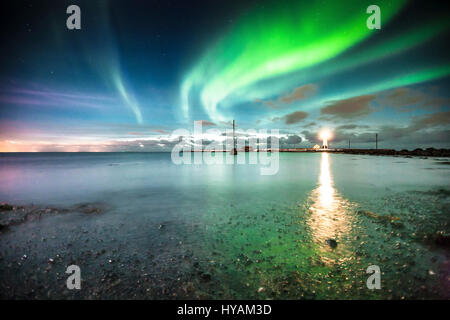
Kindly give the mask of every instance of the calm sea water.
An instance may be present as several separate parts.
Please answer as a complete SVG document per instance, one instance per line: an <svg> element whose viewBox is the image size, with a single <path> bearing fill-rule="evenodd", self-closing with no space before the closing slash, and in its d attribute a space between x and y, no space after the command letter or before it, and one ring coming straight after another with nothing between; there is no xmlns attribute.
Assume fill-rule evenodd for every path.
<svg viewBox="0 0 450 320"><path fill-rule="evenodd" d="M18 205L65 208L70 211L21 223L0 234L0 260L2 297L27 298L73 297L78 298L306 298L310 299L359 298L450 298L450 268L448 247L436 245L433 239L437 233L449 235L449 189L450 173L447 159L432 159L316 153L280 153L279 173L272 176L261 176L259 165L173 165L169 153L51 153L47 154L0 154L0 201ZM65 268L70 264L78 264L82 269L83 289L76 293L65 289ZM381 290L369 290L366 285L368 265L378 265L383 273ZM71 209L83 203L102 208L102 214L87 214ZM338 242L336 248L330 247L330 238Z"/></svg>

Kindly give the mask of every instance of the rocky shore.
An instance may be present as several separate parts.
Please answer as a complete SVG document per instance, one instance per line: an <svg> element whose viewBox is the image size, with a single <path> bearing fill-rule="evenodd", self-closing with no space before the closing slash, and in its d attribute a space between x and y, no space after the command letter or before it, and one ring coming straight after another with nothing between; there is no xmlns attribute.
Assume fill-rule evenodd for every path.
<svg viewBox="0 0 450 320"><path fill-rule="evenodd" d="M404 156L410 156L433 157L450 157L450 149L441 149L429 148L425 149L417 148L413 150L408 150L404 149L399 151L392 149L336 149L336 152L350 154L378 155Z"/></svg>
<svg viewBox="0 0 450 320"><path fill-rule="evenodd" d="M34 205L13 205L6 203L0 203L0 232L8 230L10 226L21 224L28 221L39 220L43 217L60 214L66 214L72 212L77 212L87 214L99 214L105 211L104 205L95 203L94 204L88 203L83 203L73 206L65 208L61 207L45 207Z"/></svg>
<svg viewBox="0 0 450 320"><path fill-rule="evenodd" d="M108 226L91 221L107 217L112 212L97 203L87 203L62 208L12 205L6 203L0 204L2 249L0 253L0 269L4 275L0 279L0 299L199 299L248 297L253 298L317 299L333 297L341 292L346 297L401 299L406 293L408 298L449 298L443 286L447 278L449 240L447 210L435 205L440 202L445 209L449 191L439 190L394 195L382 203L394 203L398 208L390 206L391 210L363 205L354 211L359 223L354 227L363 229L352 237L326 240L323 250L296 260L295 272L288 267L286 251L280 258L273 251L279 252L279 248L300 250L309 245L298 230L306 220L282 221L287 208L280 210L268 208L258 216L258 229L262 237L266 231L274 235L273 240L259 246L249 239L237 241L241 248L233 248L226 236L251 234L255 216L242 214L240 210L210 226L217 229L202 250L189 244L199 244L191 238L201 233L198 225L190 225L193 229L181 231L176 224L167 222L146 225L146 240L140 236L136 238L120 237L120 233L127 227L123 224ZM383 282L392 286L388 291L380 292L381 296L373 296L364 288L366 261L378 261L386 272ZM82 265L82 291L71 291L65 288L67 265ZM71 220L75 215L82 219L77 227L64 223L53 229L41 229L48 220L52 226L60 218ZM353 248L354 258L346 262L338 260L329 265L326 257L341 256L349 245ZM411 207L428 214L405 213L405 208ZM231 286L236 286L241 291L233 291ZM134 245L142 239L141 245ZM304 268L309 271L307 277Z"/></svg>
<svg viewBox="0 0 450 320"><path fill-rule="evenodd" d="M387 149L361 149L339 148L322 149L304 148L293 148L285 149L281 148L278 152L287 152L291 153L302 152L324 152L339 153L350 154L373 155L403 156L410 157L416 156L421 157L450 157L450 149L441 149L429 148L425 149L417 148L413 150L401 149L403 150Z"/></svg>

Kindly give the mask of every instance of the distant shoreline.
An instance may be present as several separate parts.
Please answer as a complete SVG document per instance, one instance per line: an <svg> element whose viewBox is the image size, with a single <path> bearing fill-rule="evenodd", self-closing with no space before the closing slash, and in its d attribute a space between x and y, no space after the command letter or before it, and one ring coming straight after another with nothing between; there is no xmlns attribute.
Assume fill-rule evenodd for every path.
<svg viewBox="0 0 450 320"><path fill-rule="evenodd" d="M325 149L303 148L282 148L277 150L280 152L293 153L306 153L325 152L347 154L375 155L407 156L439 157L450 157L450 149L440 149L430 148L424 149L418 148L413 150L409 150L405 149L399 151L394 149L370 149L336 148ZM238 150L238 152L260 152L266 150ZM188 151L191 152L205 152L209 150L202 150L200 151ZM218 151L211 151L214 152L227 152L226 150ZM272 151L271 149L267 149L268 153Z"/></svg>
<svg viewBox="0 0 450 320"><path fill-rule="evenodd" d="M450 149L440 149L430 148L424 149L418 148L410 151L405 149L398 151L394 149L354 149L338 148L336 149L280 149L280 152L328 152L350 154L378 155L390 155L411 156L450 157Z"/></svg>
<svg viewBox="0 0 450 320"><path fill-rule="evenodd" d="M282 148L277 151L284 153L309 153L324 152L344 154L376 155L405 156L437 157L450 157L450 149L441 149L429 148L425 149L417 148L413 150L409 150L405 149L401 150L389 149L372 149L340 148L321 149L307 148ZM135 153L139 154L144 153L170 153L170 151L102 151L96 152L88 151L68 152L60 151L56 152L48 151L43 151L41 152L0 152L0 155L24 154L91 154L102 154L117 153L121 154L128 153ZM237 150L238 153L249 152L259 152L263 151L272 152L272 149L264 149L260 150ZM191 150L186 152L205 152L210 150ZM214 150L213 152L229 152L225 150Z"/></svg>

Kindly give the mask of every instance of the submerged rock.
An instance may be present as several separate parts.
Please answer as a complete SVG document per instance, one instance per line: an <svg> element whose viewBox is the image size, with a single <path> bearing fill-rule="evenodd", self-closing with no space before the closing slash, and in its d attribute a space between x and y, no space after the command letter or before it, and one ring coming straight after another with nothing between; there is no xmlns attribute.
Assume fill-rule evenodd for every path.
<svg viewBox="0 0 450 320"><path fill-rule="evenodd" d="M434 240L435 244L441 246L446 247L450 247L450 236L442 233L438 233L434 238Z"/></svg>
<svg viewBox="0 0 450 320"><path fill-rule="evenodd" d="M202 273L200 276L202 281L207 282L211 281L211 275L208 273Z"/></svg>
<svg viewBox="0 0 450 320"><path fill-rule="evenodd" d="M332 238L328 239L325 242L333 249L335 249L338 245L337 241L334 239L330 239Z"/></svg>
<svg viewBox="0 0 450 320"><path fill-rule="evenodd" d="M77 205L74 209L76 210L74 211L79 211L86 214L99 214L104 212L104 210L99 204L84 203Z"/></svg>
<svg viewBox="0 0 450 320"><path fill-rule="evenodd" d="M0 232L7 230L10 226L22 224L28 221L39 220L43 217L48 216L70 213L71 212L81 212L87 214L99 214L105 212L105 207L100 204L90 203L86 203L66 208L62 207L57 208L53 207L39 207L34 205L14 206L3 203L0 206Z"/></svg>
<svg viewBox="0 0 450 320"><path fill-rule="evenodd" d="M4 203L0 204L0 211L10 211L14 209L14 207L8 204Z"/></svg>
<svg viewBox="0 0 450 320"><path fill-rule="evenodd" d="M393 223L399 224L396 222L400 221L400 218L389 215L382 215L369 211L364 210L360 210L356 212L358 213L358 214L367 216L367 217L375 219L381 221Z"/></svg>

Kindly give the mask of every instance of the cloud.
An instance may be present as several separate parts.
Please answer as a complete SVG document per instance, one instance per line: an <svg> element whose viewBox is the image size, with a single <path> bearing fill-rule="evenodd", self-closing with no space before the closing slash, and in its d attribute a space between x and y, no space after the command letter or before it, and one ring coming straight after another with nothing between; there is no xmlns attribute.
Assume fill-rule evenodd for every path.
<svg viewBox="0 0 450 320"><path fill-rule="evenodd" d="M279 98L278 100L283 103L291 103L298 100L302 100L316 93L317 89L317 86L313 84L309 84L299 87L295 88L292 93L291 93Z"/></svg>
<svg viewBox="0 0 450 320"><path fill-rule="evenodd" d="M370 127L366 125L349 124L338 126L333 130L333 137L331 144L346 144L350 140L353 146L355 143L366 144L375 142L375 133L378 133L378 141L395 148L398 146L410 146L414 148L419 147L428 147L434 143L438 143L442 145L448 145L448 138L450 135L450 111L443 111L414 118L407 126L400 126L384 125L377 127ZM305 130L300 133L312 144L320 141L316 132Z"/></svg>
<svg viewBox="0 0 450 320"><path fill-rule="evenodd" d="M28 133L23 135L13 134L15 129L20 128L20 124L15 123L1 122L0 129L0 151L6 152L37 151L68 151L73 152L84 151L101 152L115 151L150 152L154 151L169 152L177 144L181 142L187 146L200 145L191 134L181 137L170 135L139 136L142 126L134 125L130 126L118 124L110 128L121 128L123 134L110 136L97 131L92 131L88 140L83 134L90 127L76 127L75 129L65 126L66 131L55 131L51 134L43 134L39 132L39 128L26 127ZM398 149L436 146L449 147L450 125L450 111L442 111L415 117L405 126L384 125L380 126L369 126L356 123L338 125L333 130L333 138L330 142L332 146L346 146L350 139L353 147L374 147L375 133L379 134L378 139L380 148L393 148ZM287 148L297 146L301 143L305 148L319 142L318 131L304 128L301 133L291 131L279 136L280 147ZM306 117L306 113L299 111L281 117L285 122L300 121ZM224 133L219 133L204 138L202 145L208 144L214 141L224 141ZM254 135L245 131L238 131L235 136L247 138ZM150 132L159 129L156 127L147 126L143 129ZM304 144L303 139L309 140Z"/></svg>
<svg viewBox="0 0 450 320"><path fill-rule="evenodd" d="M301 121L307 117L308 115L308 113L301 111L295 111L297 112L293 112L281 117L276 117L272 118L272 121L275 122L282 120L288 125L297 123Z"/></svg>
<svg viewBox="0 0 450 320"><path fill-rule="evenodd" d="M300 136L296 135L290 135L286 138L281 138L282 142L288 145L296 145L302 142L302 138Z"/></svg>
<svg viewBox="0 0 450 320"><path fill-rule="evenodd" d="M380 98L379 102L385 105L393 107L400 111L410 111L414 110L413 106L425 100L426 96L421 92L413 90L410 88L401 87L396 89L389 91L385 96Z"/></svg>
<svg viewBox="0 0 450 320"><path fill-rule="evenodd" d="M159 133L164 134L168 134L169 132L163 129L155 129L151 131Z"/></svg>
<svg viewBox="0 0 450 320"><path fill-rule="evenodd" d="M232 127L232 123L234 123L230 120L228 121L220 121L218 122L220 126L227 127Z"/></svg>
<svg viewBox="0 0 450 320"><path fill-rule="evenodd" d="M424 116L420 118L416 118L413 122L414 126L418 128L425 128L437 126L443 126L450 125L450 111L446 111L442 112L439 112L429 115Z"/></svg>
<svg viewBox="0 0 450 320"><path fill-rule="evenodd" d="M305 128L307 128L316 126L318 124L315 122L311 122L302 126Z"/></svg>
<svg viewBox="0 0 450 320"><path fill-rule="evenodd" d="M361 95L363 96L358 96L347 99L341 100L329 101L325 107L320 110L321 115L335 119L351 119L360 117L368 115L374 111L370 104L376 97L376 95Z"/></svg>
<svg viewBox="0 0 450 320"><path fill-rule="evenodd" d="M258 103L262 103L268 107L274 109L278 109L281 107L277 105L276 101L274 101L270 100L266 101L259 99L255 99L255 102Z"/></svg>
<svg viewBox="0 0 450 320"><path fill-rule="evenodd" d="M415 110L419 108L426 109L434 109L450 105L450 98L434 97L421 91L412 89L407 87L400 87L390 91L379 94L379 98L377 100L378 103L384 106L392 107L399 111L406 112Z"/></svg>
<svg viewBox="0 0 450 320"><path fill-rule="evenodd" d="M217 125L213 122L206 120L198 120L196 121L200 121L202 126L215 126Z"/></svg>
<svg viewBox="0 0 450 320"><path fill-rule="evenodd" d="M386 126L382 126L379 128L380 134L380 141L404 138L414 142L421 141L426 141L435 142L432 137L436 138L437 137L435 133L443 130L438 128L444 128L444 132L447 131L450 125L450 110L445 112L439 112L414 118L408 126L404 127ZM446 141L438 141L442 143ZM448 142L448 135L446 139Z"/></svg>
<svg viewBox="0 0 450 320"><path fill-rule="evenodd" d="M263 101L265 100L256 99L255 102L262 103L268 107L274 109L280 109L290 104L295 101L303 100L309 97L317 92L317 85L313 84L307 84L296 88L291 92L283 96L281 96L276 100L269 100Z"/></svg>
<svg viewBox="0 0 450 320"><path fill-rule="evenodd" d="M392 107L399 111L406 112L412 111L420 108L426 110L442 108L450 105L450 98L435 97L417 90L406 87L401 87L391 90L385 91L375 94L357 96L346 99L330 101L326 102L324 107L320 111L321 119L326 120L347 120L366 116L378 110L371 105L374 101L379 108L388 107Z"/></svg>
<svg viewBox="0 0 450 320"><path fill-rule="evenodd" d="M365 125L349 124L345 124L347 125L341 125L337 127L336 128L336 129L341 130L353 130L359 128L369 128L369 126Z"/></svg>

